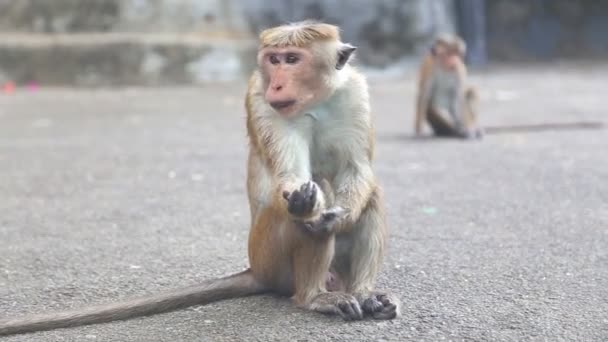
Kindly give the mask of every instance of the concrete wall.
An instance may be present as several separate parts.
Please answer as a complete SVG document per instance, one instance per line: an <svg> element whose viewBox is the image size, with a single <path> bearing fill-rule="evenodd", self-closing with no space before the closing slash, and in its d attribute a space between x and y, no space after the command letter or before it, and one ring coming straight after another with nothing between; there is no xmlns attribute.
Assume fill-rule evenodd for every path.
<svg viewBox="0 0 608 342"><path fill-rule="evenodd" d="M437 31L454 31L453 0L301 0L79 0L0 0L0 78L24 82L34 81L45 84L100 85L200 83L238 79L250 72L255 51L255 42L258 32L267 27L291 21L317 19L340 25L343 30L343 38L359 47L358 62L369 67L387 67L405 58L415 58Z"/></svg>
<svg viewBox="0 0 608 342"><path fill-rule="evenodd" d="M0 0L0 81L8 79L20 82L34 81L45 84L98 85L203 83L241 78L250 72L254 60L256 33L267 27L291 21L317 19L340 25L343 30L343 39L359 46L357 62L366 67L403 71L402 61L415 62L437 33L454 31L463 24L456 15L456 0L142 0ZM468 17L485 19L488 39L477 45L482 48L478 55L485 55L485 46L493 61L557 58L562 57L607 57L608 53L608 2L587 0L486 0L485 10ZM485 0L458 0L458 5L480 3Z"/></svg>
<svg viewBox="0 0 608 342"><path fill-rule="evenodd" d="M557 58L608 58L608 1L582 0L493 0L487 2L488 51L492 59L513 61L534 59L541 60L549 60Z"/></svg>
<svg viewBox="0 0 608 342"><path fill-rule="evenodd" d="M375 66L385 66L420 50L437 31L454 31L453 0L373 0L249 0L245 1L223 0L56 0L49 1L31 0L0 0L0 32L74 33L93 32L136 32L143 33L166 32L194 32L210 37L252 37L263 28L291 21L306 19L319 19L340 25L345 39L359 46L359 56L362 63Z"/></svg>

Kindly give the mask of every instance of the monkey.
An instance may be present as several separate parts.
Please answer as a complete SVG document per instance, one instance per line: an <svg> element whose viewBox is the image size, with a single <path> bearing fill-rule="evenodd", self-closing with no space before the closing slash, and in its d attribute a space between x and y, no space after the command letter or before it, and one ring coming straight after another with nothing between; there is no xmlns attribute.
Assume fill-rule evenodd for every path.
<svg viewBox="0 0 608 342"><path fill-rule="evenodd" d="M349 62L357 47L342 42L337 26L322 23L304 22L261 33L262 48L258 56L258 69L251 78L246 99L248 133L250 142L248 189L252 221L252 232L249 239L249 254L252 270L264 284L276 291L289 293L296 305L310 310L339 315L346 319L361 319L366 313L378 319L395 318L399 313L399 302L393 295L373 289L375 278L381 265L387 237L387 230L381 190L375 178L372 167L375 140L367 81ZM336 194L329 196L314 179L326 179ZM327 274L335 279L336 291L327 292Z"/></svg>
<svg viewBox="0 0 608 342"><path fill-rule="evenodd" d="M467 138L483 138L483 130L477 125L477 106L478 96L474 87L467 85L467 68L464 62L464 58L466 51L466 43L456 35L442 34L435 39L430 50L423 59L419 71L418 88L414 129L417 136L421 134L424 120L428 123L436 136Z"/></svg>
<svg viewBox="0 0 608 342"><path fill-rule="evenodd" d="M207 281L185 288L121 302L68 311L0 321L0 335L16 334L114 321L162 313L230 298L269 293L290 297L297 307L350 320L359 320L369 316L375 319L394 319L400 315L400 301L393 294L373 288L384 257L388 232L381 188L376 180L372 167L375 139L367 81L351 64L356 47L341 41L339 27L330 24L313 21L302 21L266 29L260 33L256 68L250 77L245 98L246 126L249 143L246 187L251 218L248 245L249 267L244 271L222 278Z"/></svg>

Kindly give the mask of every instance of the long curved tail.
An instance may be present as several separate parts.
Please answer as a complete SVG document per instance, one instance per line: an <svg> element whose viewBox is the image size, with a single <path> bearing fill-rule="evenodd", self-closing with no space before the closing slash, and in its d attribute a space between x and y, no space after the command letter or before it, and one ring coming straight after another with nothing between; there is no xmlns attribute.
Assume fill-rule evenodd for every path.
<svg viewBox="0 0 608 342"><path fill-rule="evenodd" d="M206 281L201 284L146 297L138 298L117 303L96 306L70 311L32 316L14 319L0 320L0 336L71 327L128 319L162 313L197 305L205 304L224 299L247 296L264 292L264 288L254 278L250 270L222 278Z"/></svg>

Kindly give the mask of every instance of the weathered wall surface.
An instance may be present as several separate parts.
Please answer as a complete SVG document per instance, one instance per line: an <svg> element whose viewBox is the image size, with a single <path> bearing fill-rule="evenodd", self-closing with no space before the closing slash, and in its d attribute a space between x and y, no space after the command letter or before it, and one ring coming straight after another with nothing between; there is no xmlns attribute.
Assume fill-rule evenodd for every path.
<svg viewBox="0 0 608 342"><path fill-rule="evenodd" d="M423 48L427 46L429 40L438 32L447 31L452 33L455 29L452 0L413 0L407 1L385 0L370 1L366 0L334 1L305 0L299 1L257 0L246 2L245 15L253 31L288 21L294 21L310 18L318 19L339 25L343 30L343 39L358 45L358 59L366 65L383 67L395 62L404 57L415 55Z"/></svg>
<svg viewBox="0 0 608 342"><path fill-rule="evenodd" d="M454 32L459 23L455 0L166 0L0 0L0 78L23 82L34 81L44 84L97 85L201 83L241 78L250 72L255 52L255 37L261 29L278 24L305 19L318 19L339 25L343 28L343 39L358 46L358 63L369 67L382 68L398 65L403 60L415 61L436 34L443 31ZM485 18L488 40L480 43L493 60L522 60L536 58L608 56L608 2L585 0L494 0L485 2Z"/></svg>
<svg viewBox="0 0 608 342"><path fill-rule="evenodd" d="M491 57L496 60L516 60L566 58L591 58L595 57L604 58L608 57L608 1L580 0L495 0L487 2L488 49Z"/></svg>
<svg viewBox="0 0 608 342"><path fill-rule="evenodd" d="M254 0L240 1L218 0L58 0L49 1L29 0L0 0L0 32L67 33L100 32L136 32L143 33L166 32L195 32L210 37L252 37L263 28L291 21L306 19L319 19L340 25L345 39L359 46L359 58L362 63L377 66L385 66L405 56L415 54L438 31L454 31L453 0L379 0L371 2L367 0L304 0L300 1L270 0Z"/></svg>

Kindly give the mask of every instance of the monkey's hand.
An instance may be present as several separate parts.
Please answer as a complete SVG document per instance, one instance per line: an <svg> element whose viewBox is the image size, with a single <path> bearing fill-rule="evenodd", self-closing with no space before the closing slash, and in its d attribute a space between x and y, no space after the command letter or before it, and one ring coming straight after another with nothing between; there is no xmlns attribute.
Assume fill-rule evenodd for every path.
<svg viewBox="0 0 608 342"><path fill-rule="evenodd" d="M323 195L318 196L319 190L317 184L312 181L308 181L302 185L299 189L292 192L284 191L283 196L288 203L287 210L295 219L308 219L317 216L321 206L320 199Z"/></svg>
<svg viewBox="0 0 608 342"><path fill-rule="evenodd" d="M328 209L324 210L318 218L314 220L305 221L301 220L295 220L296 225L307 233L316 236L321 237L330 235L334 232L334 228L347 213L347 210L341 207L336 206Z"/></svg>

